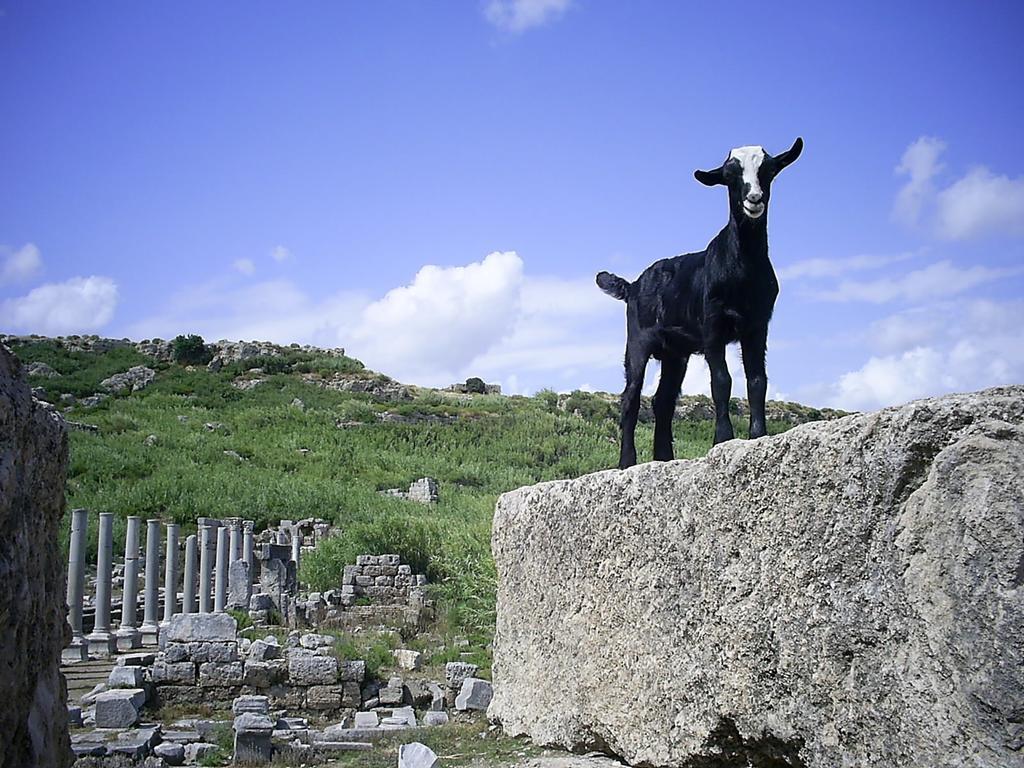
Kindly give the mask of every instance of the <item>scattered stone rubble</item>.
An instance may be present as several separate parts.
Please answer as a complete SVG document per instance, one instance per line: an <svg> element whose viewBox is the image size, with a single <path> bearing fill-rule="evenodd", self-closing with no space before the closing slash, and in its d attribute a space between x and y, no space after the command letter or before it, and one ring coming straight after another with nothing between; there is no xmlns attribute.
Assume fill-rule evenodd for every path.
<svg viewBox="0 0 1024 768"><path fill-rule="evenodd" d="M459 662L447 663L443 683L392 676L386 681L371 680L363 660L339 660L334 651L334 636L293 631L282 646L273 635L253 640L237 637L234 618L226 614L177 614L167 623L162 651L129 654L119 657L104 689L82 699L85 709L69 708L68 718L89 727L72 734L72 749L77 757L125 756L138 763L154 754L170 765L193 764L217 749L215 731L224 726L210 720L183 720L166 727L146 721L147 708L170 704L203 704L231 710L235 762L267 764L277 752L291 752L312 763L343 751L372 749L375 740L394 732L441 726L450 721L446 708L458 711L483 711L491 698L490 683L475 677L476 665ZM312 720L326 724L313 728Z"/></svg>

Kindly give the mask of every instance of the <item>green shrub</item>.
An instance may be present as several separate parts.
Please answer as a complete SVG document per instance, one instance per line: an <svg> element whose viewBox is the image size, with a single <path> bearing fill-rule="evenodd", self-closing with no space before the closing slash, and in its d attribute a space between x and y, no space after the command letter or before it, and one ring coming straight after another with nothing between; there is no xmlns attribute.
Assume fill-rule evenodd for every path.
<svg viewBox="0 0 1024 768"><path fill-rule="evenodd" d="M212 352L206 345L203 338L197 334L177 335L172 342L172 359L176 362L183 365L204 365L212 359Z"/></svg>

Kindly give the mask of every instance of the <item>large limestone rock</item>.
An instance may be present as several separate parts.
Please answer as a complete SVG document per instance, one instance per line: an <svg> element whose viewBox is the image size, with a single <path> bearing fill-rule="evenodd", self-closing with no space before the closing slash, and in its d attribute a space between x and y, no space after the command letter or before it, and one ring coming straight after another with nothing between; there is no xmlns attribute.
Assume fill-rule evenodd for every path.
<svg viewBox="0 0 1024 768"><path fill-rule="evenodd" d="M635 764L658 766L905 766L1003 768L1024 763L1024 386L915 402L899 408L802 426L776 438L720 444L701 460L649 464L520 489L499 498L491 541L500 579L490 712L512 734L528 733L535 742L580 750L607 749Z"/></svg>
<svg viewBox="0 0 1024 768"><path fill-rule="evenodd" d="M42 766L63 768L74 760L67 729L66 687L59 669L62 648L71 639L66 618L64 562L59 545L59 528L65 505L64 485L68 452L67 435L57 416L34 403L20 363L6 348L0 345L0 615L2 622L0 645L0 767Z"/></svg>

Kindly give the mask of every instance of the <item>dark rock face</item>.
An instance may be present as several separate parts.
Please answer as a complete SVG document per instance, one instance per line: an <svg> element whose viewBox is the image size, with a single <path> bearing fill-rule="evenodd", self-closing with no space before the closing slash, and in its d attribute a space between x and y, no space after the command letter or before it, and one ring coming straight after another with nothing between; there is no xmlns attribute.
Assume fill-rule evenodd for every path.
<svg viewBox="0 0 1024 768"><path fill-rule="evenodd" d="M68 453L67 435L58 416L34 403L21 363L4 347L0 345L0 768L63 768L73 761L68 734L65 681L59 670L61 651L71 637L66 618L64 562L59 545L59 527L65 504L64 487Z"/></svg>
<svg viewBox="0 0 1024 768"><path fill-rule="evenodd" d="M905 406L795 428L777 437L719 444L700 460L649 464L520 489L499 498L492 542L499 578L491 715L513 734L529 734L537 743L616 753L635 766L734 766L1004 768L1024 766L1024 386L913 402Z"/></svg>

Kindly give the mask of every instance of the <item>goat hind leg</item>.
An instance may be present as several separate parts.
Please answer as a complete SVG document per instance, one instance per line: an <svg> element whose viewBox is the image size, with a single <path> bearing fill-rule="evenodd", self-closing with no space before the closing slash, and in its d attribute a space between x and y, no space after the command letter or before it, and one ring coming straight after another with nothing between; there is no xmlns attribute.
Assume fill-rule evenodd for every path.
<svg viewBox="0 0 1024 768"><path fill-rule="evenodd" d="M655 419L654 444L654 461L668 461L674 459L672 424L676 403L686 369L688 357L674 358L666 356L662 361L659 385L654 397L653 408Z"/></svg>
<svg viewBox="0 0 1024 768"><path fill-rule="evenodd" d="M646 352L631 349L627 346L625 365L626 383L621 399L621 439L619 468L624 469L637 464L637 457L635 442L635 432L639 411L641 393L648 356Z"/></svg>
<svg viewBox="0 0 1024 768"><path fill-rule="evenodd" d="M731 421L729 417L729 405L732 381L726 361L724 345L709 348L704 355L711 371L711 383L712 397L715 408L715 428L714 445L734 438L734 433Z"/></svg>

